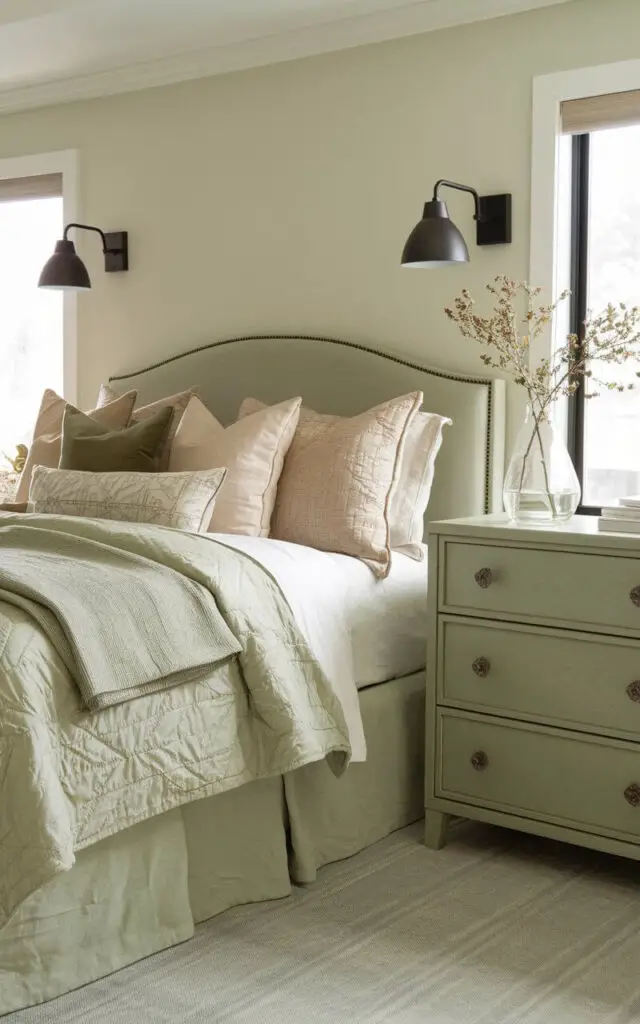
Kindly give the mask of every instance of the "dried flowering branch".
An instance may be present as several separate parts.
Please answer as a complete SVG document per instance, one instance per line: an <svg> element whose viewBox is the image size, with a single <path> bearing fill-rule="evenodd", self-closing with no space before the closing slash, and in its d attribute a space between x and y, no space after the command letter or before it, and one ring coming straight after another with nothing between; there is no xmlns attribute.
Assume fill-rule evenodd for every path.
<svg viewBox="0 0 640 1024"><path fill-rule="evenodd" d="M527 392L535 426L524 457L522 473L524 479L526 460L536 439L539 443L548 497L553 509L539 424L548 416L550 406L559 398L573 395L583 379L588 383L587 398L597 397L601 389L623 392L634 387L633 383L618 383L604 380L596 374L598 363L621 365L640 354L640 308L609 305L605 311L586 320L582 337L570 333L551 359L544 359L535 367L531 368L529 356L532 343L546 330L560 304L568 298L569 292L565 291L550 305L537 305L541 289L500 275L486 288L495 301L491 315L483 317L475 313L475 302L466 288L454 301L454 309L448 308L444 312L458 327L463 336L476 341L484 348L481 359L487 367L510 374L515 382Z"/></svg>
<svg viewBox="0 0 640 1024"><path fill-rule="evenodd" d="M16 447L16 453L14 457L11 457L3 452L2 454L4 459L14 472L18 474L21 473L24 467L28 453L28 448L23 444L18 444Z"/></svg>

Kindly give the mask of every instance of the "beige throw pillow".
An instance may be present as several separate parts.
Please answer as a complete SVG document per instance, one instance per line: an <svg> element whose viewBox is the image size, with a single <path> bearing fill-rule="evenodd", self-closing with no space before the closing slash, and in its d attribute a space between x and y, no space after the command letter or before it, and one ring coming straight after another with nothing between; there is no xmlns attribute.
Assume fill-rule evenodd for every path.
<svg viewBox="0 0 640 1024"><path fill-rule="evenodd" d="M65 400L48 388L44 393L34 431L32 442L23 471L21 475L15 497L17 503L27 502L32 473L35 466L39 465L51 468L57 468L61 453L61 437L64 414L67 404ZM137 391L131 391L121 396L115 395L113 400L87 413L98 424L109 430L119 430L128 425L137 395Z"/></svg>
<svg viewBox="0 0 640 1024"><path fill-rule="evenodd" d="M192 396L198 392L196 387L164 398L144 406L135 408L131 416L131 423L136 423L156 413L160 410L170 406L173 410L173 417L166 441L159 459L159 470L167 470L172 443L184 412ZM113 402L119 395L108 385L101 385L98 400L98 407L102 407L108 402Z"/></svg>
<svg viewBox="0 0 640 1024"><path fill-rule="evenodd" d="M380 578L388 575L390 564L390 529L388 520L390 505L399 476L402 454L408 430L422 403L422 392L416 392L384 403L355 417L342 417L319 414L303 408L279 483L271 536L316 548L352 555L366 562ZM265 407L254 399L246 399L241 408L240 418Z"/></svg>
<svg viewBox="0 0 640 1024"><path fill-rule="evenodd" d="M301 399L295 398L251 414L225 429L195 395L190 401L179 425L171 450L168 469L173 472L223 466L227 467L227 476L213 512L208 531L265 537L269 535L271 519L284 460L293 438L298 421Z"/></svg>
<svg viewBox="0 0 640 1024"><path fill-rule="evenodd" d="M225 470L221 468L192 473L143 473L114 472L94 473L72 470L58 470L35 467L29 494L28 512L32 512L96 518L161 525L185 531L200 532L206 529L217 493L224 480Z"/></svg>

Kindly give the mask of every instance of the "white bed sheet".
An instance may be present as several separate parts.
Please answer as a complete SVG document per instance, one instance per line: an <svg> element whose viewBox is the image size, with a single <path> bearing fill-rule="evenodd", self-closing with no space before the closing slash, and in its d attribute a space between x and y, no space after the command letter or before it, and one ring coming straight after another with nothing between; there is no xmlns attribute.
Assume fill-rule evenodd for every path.
<svg viewBox="0 0 640 1024"><path fill-rule="evenodd" d="M389 577L381 580L376 578L368 566L354 558L273 539L217 534L215 538L246 553L257 561L276 579L311 649L330 679L349 677L357 689L414 673L425 666L427 619L427 551L424 545L424 560L420 562L394 551Z"/></svg>

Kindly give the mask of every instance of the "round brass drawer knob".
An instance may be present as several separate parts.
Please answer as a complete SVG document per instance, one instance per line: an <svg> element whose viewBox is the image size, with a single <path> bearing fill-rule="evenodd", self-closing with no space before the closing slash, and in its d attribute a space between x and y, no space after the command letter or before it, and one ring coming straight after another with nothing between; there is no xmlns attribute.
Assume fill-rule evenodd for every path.
<svg viewBox="0 0 640 1024"><path fill-rule="evenodd" d="M472 670L479 678L485 678L488 674L490 670L490 662L486 657L482 656L475 659L472 664ZM638 698L640 701L640 696Z"/></svg>
<svg viewBox="0 0 640 1024"><path fill-rule="evenodd" d="M636 702L640 702L640 680L635 680L629 684L626 688L626 692L630 699Z"/></svg>
<svg viewBox="0 0 640 1024"><path fill-rule="evenodd" d="M640 585L633 587L629 593L629 597L631 601L635 606L640 607Z"/></svg>
<svg viewBox="0 0 640 1024"><path fill-rule="evenodd" d="M483 589L488 588L493 581L493 577L491 569L487 567L483 567L475 573L474 578L477 584ZM640 591L640 588L636 588Z"/></svg>
<svg viewBox="0 0 640 1024"><path fill-rule="evenodd" d="M476 751L471 757L471 763L475 770L482 771L488 767L489 761L487 754L483 751Z"/></svg>
<svg viewBox="0 0 640 1024"><path fill-rule="evenodd" d="M624 796L628 803L635 807L640 806L640 786L636 783L632 783L624 790Z"/></svg>

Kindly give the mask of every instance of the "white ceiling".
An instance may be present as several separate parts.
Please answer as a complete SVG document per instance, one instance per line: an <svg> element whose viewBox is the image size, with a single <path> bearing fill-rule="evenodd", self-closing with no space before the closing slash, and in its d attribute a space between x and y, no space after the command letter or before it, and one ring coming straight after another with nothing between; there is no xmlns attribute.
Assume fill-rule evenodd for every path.
<svg viewBox="0 0 640 1024"><path fill-rule="evenodd" d="M373 0L0 0L0 112L119 92L306 56L550 5L566 0Z"/></svg>

